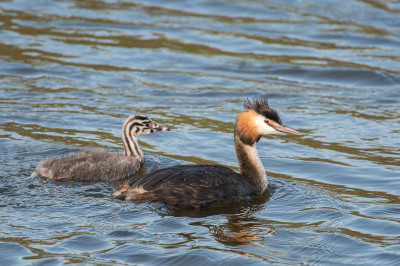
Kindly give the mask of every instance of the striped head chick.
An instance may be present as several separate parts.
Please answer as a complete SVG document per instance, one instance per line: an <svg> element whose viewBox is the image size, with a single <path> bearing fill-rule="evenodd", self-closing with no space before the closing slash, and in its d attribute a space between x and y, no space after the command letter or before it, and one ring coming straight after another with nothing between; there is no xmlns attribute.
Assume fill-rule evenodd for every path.
<svg viewBox="0 0 400 266"><path fill-rule="evenodd" d="M244 106L245 110L237 116L235 127L235 133L243 143L251 146L260 139L263 135L267 135L282 132L297 135L302 135L301 133L284 125L281 120L278 113L275 109L269 107L268 102L266 98L259 100L256 97L251 103L249 99L244 101Z"/></svg>
<svg viewBox="0 0 400 266"><path fill-rule="evenodd" d="M142 152L138 145L137 138L141 135L149 134L160 131L171 131L168 127L161 126L156 123L146 116L138 114L132 115L127 118L122 127L122 138L124 145L125 150L124 155L133 156L142 155Z"/></svg>

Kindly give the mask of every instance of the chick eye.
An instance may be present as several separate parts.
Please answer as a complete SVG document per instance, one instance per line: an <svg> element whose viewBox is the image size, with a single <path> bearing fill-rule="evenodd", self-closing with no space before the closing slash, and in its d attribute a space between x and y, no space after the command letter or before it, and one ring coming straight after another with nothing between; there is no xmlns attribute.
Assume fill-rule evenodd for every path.
<svg viewBox="0 0 400 266"><path fill-rule="evenodd" d="M267 125L269 122L269 120L264 120L264 121Z"/></svg>

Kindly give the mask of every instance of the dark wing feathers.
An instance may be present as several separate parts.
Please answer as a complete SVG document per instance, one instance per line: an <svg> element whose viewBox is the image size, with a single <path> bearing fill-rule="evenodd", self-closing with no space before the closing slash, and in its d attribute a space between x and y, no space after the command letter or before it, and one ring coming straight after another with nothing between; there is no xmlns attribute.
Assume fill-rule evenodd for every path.
<svg viewBox="0 0 400 266"><path fill-rule="evenodd" d="M189 186L198 186L196 185L211 187L218 187L223 184L227 184L230 179L233 179L233 183L241 182L241 175L226 167L215 165L184 165L180 166L174 166L156 170L147 174L143 175L127 184L133 187L143 187L144 190L149 190L162 187L170 187L176 184L183 184Z"/></svg>
<svg viewBox="0 0 400 266"><path fill-rule="evenodd" d="M160 169L144 175L128 183L132 187L127 191L126 195L129 200L141 202L154 202L167 204L180 207L203 207L215 204L227 203L245 196L245 186L242 176L228 168L216 165L184 165ZM142 188L147 192L136 193L134 188Z"/></svg>

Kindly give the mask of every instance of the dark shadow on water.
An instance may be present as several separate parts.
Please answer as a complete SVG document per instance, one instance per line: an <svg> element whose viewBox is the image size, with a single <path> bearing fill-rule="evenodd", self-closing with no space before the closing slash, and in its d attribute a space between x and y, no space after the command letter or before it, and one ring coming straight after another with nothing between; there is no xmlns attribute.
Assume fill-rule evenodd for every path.
<svg viewBox="0 0 400 266"><path fill-rule="evenodd" d="M146 208L157 213L162 217L169 216L179 217L202 218L213 216L225 216L224 223L216 225L211 224L209 220L195 221L190 223L191 226L200 226L208 229L209 234L213 236L215 240L225 245L234 246L249 244L260 239L266 235L274 233L276 231L267 228L264 221L262 221L257 217L258 213L266 208L266 204L278 188L274 185L269 185L267 191L261 195L251 199L245 199L226 204L201 208L189 209L172 207L160 204L151 204Z"/></svg>
<svg viewBox="0 0 400 266"><path fill-rule="evenodd" d="M225 245L234 246L248 244L261 239L261 236L265 237L265 235L270 234L275 232L275 231L265 227L265 224L261 223L258 218L254 217L244 217L241 215L228 215L226 222L222 224L217 226L213 225L202 224L201 222L195 223L190 224L195 225L206 227L208 228L210 234L214 236L217 241Z"/></svg>
<svg viewBox="0 0 400 266"><path fill-rule="evenodd" d="M252 217L265 208L265 204L269 201L276 189L276 186L269 184L267 191L261 195L250 199L244 199L225 204L211 206L203 208L179 208L167 205L161 204L149 204L148 209L157 213L163 217L168 216L181 217L200 218L217 215L236 215L242 217Z"/></svg>

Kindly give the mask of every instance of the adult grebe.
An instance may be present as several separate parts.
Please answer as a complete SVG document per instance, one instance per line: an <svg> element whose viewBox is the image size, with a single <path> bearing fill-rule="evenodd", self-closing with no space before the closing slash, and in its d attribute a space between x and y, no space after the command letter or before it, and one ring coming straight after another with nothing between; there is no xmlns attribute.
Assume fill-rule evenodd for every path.
<svg viewBox="0 0 400 266"><path fill-rule="evenodd" d="M300 135L302 134L288 127L284 126L277 112L268 105L267 99L259 100L255 99L252 104L248 99L243 102L245 110L237 116L234 132L235 148L240 170L240 174L226 167L217 165L191 165L175 166L157 170L141 176L125 185L113 193L113 197L133 201L162 203L180 207L194 208L230 202L239 199L252 197L262 194L267 187L268 182L266 174L256 149L256 144L262 136L279 132Z"/></svg>
<svg viewBox="0 0 400 266"><path fill-rule="evenodd" d="M109 181L121 179L134 174L141 166L144 162L143 152L139 146L137 138L141 135L148 134L159 131L169 131L170 129L166 127L160 126L149 118L142 115L136 114L128 117L124 123L122 129L122 138L124 146L124 153L110 152L103 149L88 149L82 152L76 153L54 158L48 158L39 163L37 169L32 175L39 174L53 180L65 179L85 181L94 181L105 180Z"/></svg>

